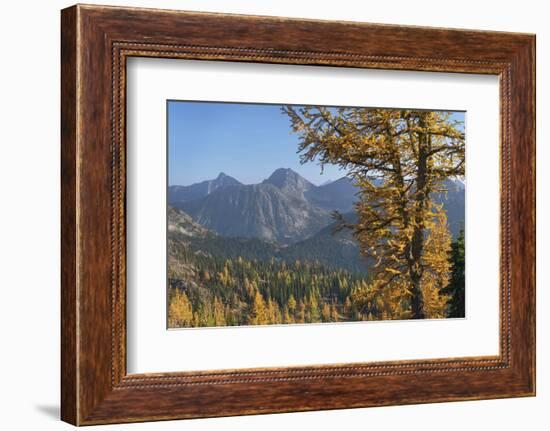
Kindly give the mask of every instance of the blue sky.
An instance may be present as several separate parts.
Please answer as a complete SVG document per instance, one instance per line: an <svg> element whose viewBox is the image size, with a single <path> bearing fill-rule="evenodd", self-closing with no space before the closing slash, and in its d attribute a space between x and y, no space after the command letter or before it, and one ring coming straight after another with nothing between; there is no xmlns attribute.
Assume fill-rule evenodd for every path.
<svg viewBox="0 0 550 431"><path fill-rule="evenodd" d="M265 179L277 168L291 168L316 185L343 177L344 173L334 166L325 166L323 175L318 164L312 163L300 164L297 152L299 136L291 132L289 119L281 110L281 105L224 103L220 102L200 102L168 101L168 158L169 168L168 179L169 185L187 185L216 177L221 171L246 184L258 183ZM465 113L455 113L456 119L463 119Z"/></svg>

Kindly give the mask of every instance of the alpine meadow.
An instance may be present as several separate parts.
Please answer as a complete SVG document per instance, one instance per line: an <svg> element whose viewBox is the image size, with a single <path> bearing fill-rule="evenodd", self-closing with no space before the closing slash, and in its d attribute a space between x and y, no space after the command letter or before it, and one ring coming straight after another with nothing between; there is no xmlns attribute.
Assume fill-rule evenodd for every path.
<svg viewBox="0 0 550 431"><path fill-rule="evenodd" d="M210 102L168 101L167 268L167 328L176 328L421 319L465 318L465 112L431 110Z"/></svg>

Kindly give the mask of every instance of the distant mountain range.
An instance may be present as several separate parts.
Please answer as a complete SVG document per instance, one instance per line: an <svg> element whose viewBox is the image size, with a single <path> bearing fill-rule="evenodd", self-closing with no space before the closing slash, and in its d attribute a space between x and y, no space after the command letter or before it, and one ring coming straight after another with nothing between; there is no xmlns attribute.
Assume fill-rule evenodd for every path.
<svg viewBox="0 0 550 431"><path fill-rule="evenodd" d="M334 222L330 212L335 210L353 215L353 204L357 199L357 189L349 178L345 177L318 187L292 170L280 168L274 171L269 178L258 184L246 185L222 172L214 179L187 186L169 186L168 191L168 204L189 215L193 221L208 230L225 237L254 238L282 246L295 247L304 246L304 241L327 241L326 228ZM457 181L448 180L445 184L446 191L435 196L436 201L443 202L447 211L450 230L455 236L464 224L464 183Z"/></svg>
<svg viewBox="0 0 550 431"><path fill-rule="evenodd" d="M168 187L168 201L169 203L190 201L202 198L218 189L234 185L243 185L239 181L221 172L216 179L204 181L187 186L182 186L176 185Z"/></svg>
<svg viewBox="0 0 550 431"><path fill-rule="evenodd" d="M224 186L218 186L210 192L204 192L205 186L200 187L205 196L196 199L176 200L169 200L170 204L188 213L194 221L221 235L233 237L257 238L286 245L300 241L314 234L331 222L330 211L317 206L305 196L316 186L290 169L279 169L260 184L248 185L239 184L236 180L231 181L224 177L224 181L231 184ZM196 184L188 187L193 189ZM169 197L174 195L169 191Z"/></svg>

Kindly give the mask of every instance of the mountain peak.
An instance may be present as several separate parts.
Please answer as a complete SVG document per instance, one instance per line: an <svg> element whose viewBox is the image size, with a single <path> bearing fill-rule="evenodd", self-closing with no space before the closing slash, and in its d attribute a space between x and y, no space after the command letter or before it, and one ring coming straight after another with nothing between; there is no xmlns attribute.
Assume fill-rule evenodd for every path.
<svg viewBox="0 0 550 431"><path fill-rule="evenodd" d="M186 186L170 186L168 189L168 202L171 203L189 201L202 198L220 188L231 186L242 185L239 181L221 171L215 179L207 180L196 183Z"/></svg>
<svg viewBox="0 0 550 431"><path fill-rule="evenodd" d="M301 195L306 191L314 187L314 185L296 172L289 168L277 168L263 183L271 184L280 189L289 192L296 194Z"/></svg>
<svg viewBox="0 0 550 431"><path fill-rule="evenodd" d="M217 186L224 185L222 186L229 185L238 185L242 184L239 181L223 172L220 172L217 177L213 180L208 181L210 184L214 184Z"/></svg>
<svg viewBox="0 0 550 431"><path fill-rule="evenodd" d="M293 175L300 176L300 174L299 174L291 168L279 168L274 171L273 171L272 175L276 173L280 173L279 174L283 173L289 175Z"/></svg>
<svg viewBox="0 0 550 431"><path fill-rule="evenodd" d="M306 179L293 170L289 168L277 168L264 182L271 183L279 187L285 182L290 180L295 181L303 181L309 183Z"/></svg>

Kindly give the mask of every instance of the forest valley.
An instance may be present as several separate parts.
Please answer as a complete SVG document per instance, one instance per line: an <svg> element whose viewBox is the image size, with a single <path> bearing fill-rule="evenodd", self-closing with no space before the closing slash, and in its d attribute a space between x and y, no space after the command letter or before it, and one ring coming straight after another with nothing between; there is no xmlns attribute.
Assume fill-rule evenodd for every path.
<svg viewBox="0 0 550 431"><path fill-rule="evenodd" d="M296 261L290 264L272 259L267 261L249 260L239 257L233 259L210 256L180 248L179 257L186 279L169 278L169 328L296 323L311 323L374 320L407 319L411 318L410 295L397 285L384 289L374 286L370 278L341 269L331 269L316 262ZM445 287L429 281L423 284L426 313L426 318L464 317L464 237L461 233L459 238L452 242L448 261L444 263L449 274Z"/></svg>

